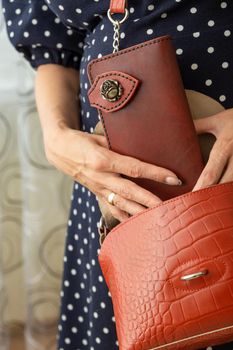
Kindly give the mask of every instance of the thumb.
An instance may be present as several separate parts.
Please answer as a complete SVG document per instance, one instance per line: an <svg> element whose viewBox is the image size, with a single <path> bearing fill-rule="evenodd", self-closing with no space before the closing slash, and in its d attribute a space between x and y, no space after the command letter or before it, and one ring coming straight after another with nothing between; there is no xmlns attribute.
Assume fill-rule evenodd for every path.
<svg viewBox="0 0 233 350"><path fill-rule="evenodd" d="M208 117L207 117L194 120L194 124L197 134L210 133L214 134L215 136L215 118L212 116Z"/></svg>

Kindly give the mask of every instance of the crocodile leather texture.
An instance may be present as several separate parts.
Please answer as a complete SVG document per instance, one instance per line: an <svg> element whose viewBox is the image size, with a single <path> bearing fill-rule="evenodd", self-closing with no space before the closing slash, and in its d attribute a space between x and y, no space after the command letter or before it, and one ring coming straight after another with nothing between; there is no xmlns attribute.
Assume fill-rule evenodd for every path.
<svg viewBox="0 0 233 350"><path fill-rule="evenodd" d="M88 65L88 75L91 83L91 87L88 93L90 102L95 104L98 109L109 148L118 153L136 158L145 162L169 169L175 173L183 182L183 186L171 186L148 179L136 178L129 179L165 200L191 191L204 167L199 144L183 85L174 48L170 36L162 36L142 43L93 60ZM120 76L114 75L114 80L120 81L125 88L125 92L117 102L104 101L98 87L99 78L105 76L102 80L112 76L114 72ZM135 80L140 81L134 94ZM125 74L124 79L119 75Z"/></svg>
<svg viewBox="0 0 233 350"><path fill-rule="evenodd" d="M178 350L193 350L228 342L233 341L233 182L213 186L197 191L188 193L164 202L156 207L147 209L115 227L106 237L100 250L98 258L106 282L111 293L116 321L116 327L120 350L153 350L157 349ZM189 280L181 280L182 277L198 273L204 271L205 275Z"/></svg>

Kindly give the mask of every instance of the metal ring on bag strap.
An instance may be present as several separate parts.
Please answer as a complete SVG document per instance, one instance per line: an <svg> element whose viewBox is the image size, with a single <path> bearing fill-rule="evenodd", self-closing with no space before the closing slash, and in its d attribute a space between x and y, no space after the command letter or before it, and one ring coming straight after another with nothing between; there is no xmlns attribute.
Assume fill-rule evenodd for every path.
<svg viewBox="0 0 233 350"><path fill-rule="evenodd" d="M117 21L113 19L111 9L109 9L107 13L109 19L113 24L114 26L117 23L119 23L119 25L125 22L125 21L128 17L128 13L129 14L127 9L125 9L124 16L122 19Z"/></svg>

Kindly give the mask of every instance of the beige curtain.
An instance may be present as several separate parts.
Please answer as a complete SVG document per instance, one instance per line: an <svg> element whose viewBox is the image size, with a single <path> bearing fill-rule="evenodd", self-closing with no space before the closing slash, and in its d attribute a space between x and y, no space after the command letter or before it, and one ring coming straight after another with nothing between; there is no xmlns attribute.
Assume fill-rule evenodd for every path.
<svg viewBox="0 0 233 350"><path fill-rule="evenodd" d="M46 161L43 149L42 136L35 104L33 87L34 83L34 71L10 45L7 38L1 10L0 11L0 350L49 350L56 349L56 336L59 311L59 292L61 280L63 252L72 186L72 180L56 170Z"/></svg>

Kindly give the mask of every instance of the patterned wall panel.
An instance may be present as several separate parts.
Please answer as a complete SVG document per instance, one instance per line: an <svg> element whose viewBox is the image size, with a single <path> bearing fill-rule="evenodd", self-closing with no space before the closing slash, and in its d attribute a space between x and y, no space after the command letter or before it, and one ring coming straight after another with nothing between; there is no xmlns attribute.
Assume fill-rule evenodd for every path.
<svg viewBox="0 0 233 350"><path fill-rule="evenodd" d="M0 181L0 350L14 349L47 350L55 349L57 320L59 311L59 293L62 268L62 261L72 184L72 180L56 170L47 161L44 154L42 136L38 115L36 109L33 89L35 73L23 58L11 46L6 35L5 26L1 12L0 17Z"/></svg>

